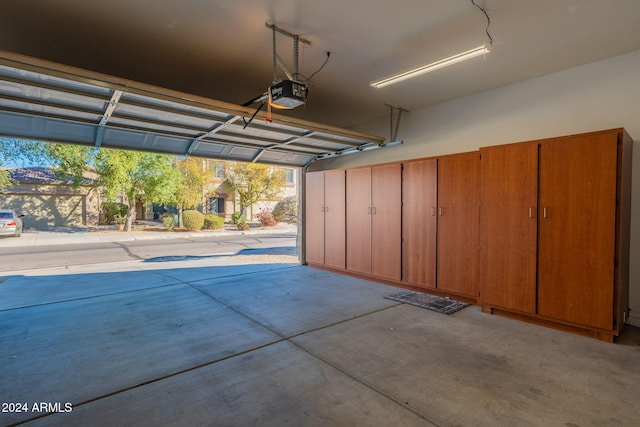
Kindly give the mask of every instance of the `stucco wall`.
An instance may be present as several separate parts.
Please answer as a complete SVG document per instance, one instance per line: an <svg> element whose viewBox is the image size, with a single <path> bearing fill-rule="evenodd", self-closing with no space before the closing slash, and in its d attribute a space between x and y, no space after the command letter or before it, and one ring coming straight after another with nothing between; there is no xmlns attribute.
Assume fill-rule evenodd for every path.
<svg viewBox="0 0 640 427"><path fill-rule="evenodd" d="M44 184L23 183L13 187L7 194L0 195L0 206L4 208L13 209L20 214L26 215L23 219L25 228L58 226L73 227L91 225L97 225L99 216L99 200L95 191L84 187L76 191L67 186Z"/></svg>
<svg viewBox="0 0 640 427"><path fill-rule="evenodd" d="M473 95L403 114L398 136L404 145L331 159L311 165L313 170L349 167L476 150L481 147L622 127L626 128L634 141L632 196L630 293L631 316L630 323L640 327L640 234L640 143L640 66L640 50L631 53ZM389 117L384 117L377 121L361 126L356 130L385 136L389 134ZM430 84L427 76L424 84Z"/></svg>

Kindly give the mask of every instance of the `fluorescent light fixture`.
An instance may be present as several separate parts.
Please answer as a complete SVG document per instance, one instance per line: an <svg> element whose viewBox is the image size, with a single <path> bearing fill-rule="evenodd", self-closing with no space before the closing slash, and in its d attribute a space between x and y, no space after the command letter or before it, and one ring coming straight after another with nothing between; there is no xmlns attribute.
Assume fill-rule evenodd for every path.
<svg viewBox="0 0 640 427"><path fill-rule="evenodd" d="M455 55L438 61L403 72L395 74L370 83L371 87L380 88L406 80L429 72L473 58L490 52L490 47L484 44L478 47Z"/></svg>

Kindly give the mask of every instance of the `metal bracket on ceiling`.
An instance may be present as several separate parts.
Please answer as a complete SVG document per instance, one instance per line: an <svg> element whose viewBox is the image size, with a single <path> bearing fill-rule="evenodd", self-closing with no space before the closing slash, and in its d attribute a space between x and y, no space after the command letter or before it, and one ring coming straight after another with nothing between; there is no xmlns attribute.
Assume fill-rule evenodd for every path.
<svg viewBox="0 0 640 427"><path fill-rule="evenodd" d="M333 152L329 152L317 155L314 160L320 160L340 156L373 150L388 147L390 147L403 144L403 139L395 141L380 143L369 142L356 147L351 147L347 148L337 151Z"/></svg>
<svg viewBox="0 0 640 427"><path fill-rule="evenodd" d="M355 147L350 147L339 150L338 151L328 152L317 155L306 164L304 168L308 168L310 164L317 160L321 160L361 152L400 145L404 144L404 140L396 140L398 132L402 113L408 113L409 111L400 107L388 104L384 104L390 108L390 140L387 142L370 142L359 145Z"/></svg>
<svg viewBox="0 0 640 427"><path fill-rule="evenodd" d="M218 124L206 133L203 134L195 138L190 144L185 154L187 156L191 155L203 139L211 136L217 133L241 118L243 116L235 116L225 122Z"/></svg>
<svg viewBox="0 0 640 427"><path fill-rule="evenodd" d="M269 145L259 149L254 155L250 161L252 163L257 162L260 158L266 151L291 144L299 141L305 138L307 138L317 133L316 131L308 131L302 135L291 137L282 142Z"/></svg>
<svg viewBox="0 0 640 427"><path fill-rule="evenodd" d="M265 23L266 27L272 30L273 46L273 70L274 74L273 79L274 84L279 82L277 74L277 64L281 67L283 71L290 80L296 80L299 75L299 43L302 43L311 47L311 42L302 38L298 35L289 32L279 28L274 24ZM276 44L276 33L284 35L293 39L293 53L294 67L293 74L289 71L282 60L277 53Z"/></svg>
<svg viewBox="0 0 640 427"><path fill-rule="evenodd" d="M390 141L396 141L400 123L400 120L403 112L409 113L409 111L400 107L388 104L384 104L390 108ZM394 124L394 112L396 117Z"/></svg>
<svg viewBox="0 0 640 427"><path fill-rule="evenodd" d="M124 91L114 90L105 110L103 115L98 125L95 141L95 147L99 147L101 146L104 133L104 129L107 123L111 117Z"/></svg>

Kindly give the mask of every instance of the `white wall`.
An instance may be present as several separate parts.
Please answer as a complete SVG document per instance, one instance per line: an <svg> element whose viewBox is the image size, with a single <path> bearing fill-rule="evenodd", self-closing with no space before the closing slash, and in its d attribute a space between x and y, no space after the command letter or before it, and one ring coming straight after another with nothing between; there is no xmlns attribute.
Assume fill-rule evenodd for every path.
<svg viewBox="0 0 640 427"><path fill-rule="evenodd" d="M402 118L398 138L404 140L404 145L331 159L313 165L313 169L334 169L476 150L480 147L624 127L635 141L633 163L630 280L630 324L640 327L640 143L640 50L631 53L469 96L404 114ZM385 117L361 127L357 130L385 136L389 134L389 118Z"/></svg>

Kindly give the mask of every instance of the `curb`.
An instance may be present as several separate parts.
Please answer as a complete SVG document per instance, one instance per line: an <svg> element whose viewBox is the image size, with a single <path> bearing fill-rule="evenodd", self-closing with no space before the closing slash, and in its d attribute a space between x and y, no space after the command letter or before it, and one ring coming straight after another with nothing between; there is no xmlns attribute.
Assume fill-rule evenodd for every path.
<svg viewBox="0 0 640 427"><path fill-rule="evenodd" d="M86 243L96 243L172 239L195 238L226 236L240 236L270 234L276 234L297 233L297 226L292 226L250 230L237 230L186 232L150 231L134 231L130 232L116 231L91 231L85 230L71 231L54 231L27 230L19 237L0 237L0 248L14 247L79 244Z"/></svg>

